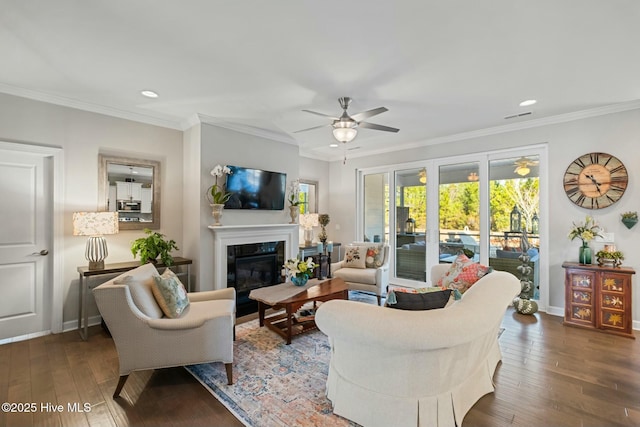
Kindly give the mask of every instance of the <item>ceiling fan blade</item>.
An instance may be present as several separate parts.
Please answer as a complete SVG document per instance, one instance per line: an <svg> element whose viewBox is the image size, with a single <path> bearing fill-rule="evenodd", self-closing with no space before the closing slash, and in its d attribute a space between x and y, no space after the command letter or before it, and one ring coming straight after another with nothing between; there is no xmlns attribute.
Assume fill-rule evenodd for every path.
<svg viewBox="0 0 640 427"><path fill-rule="evenodd" d="M389 110L388 109L384 107L380 107L358 113L351 115L351 116L354 120L359 121L369 117L371 117L385 112Z"/></svg>
<svg viewBox="0 0 640 427"><path fill-rule="evenodd" d="M398 133L399 129L391 127L376 124L364 122L360 122L359 124L358 122L358 127L384 131Z"/></svg>
<svg viewBox="0 0 640 427"><path fill-rule="evenodd" d="M334 116L329 115L322 113L317 112L309 110L302 110L302 111L310 113L316 115L324 117L330 118L333 120L339 120L339 118Z"/></svg>
<svg viewBox="0 0 640 427"><path fill-rule="evenodd" d="M312 130L325 127L331 126L331 124L326 124L324 125L315 126L313 127L304 129L295 131L292 133L298 133Z"/></svg>

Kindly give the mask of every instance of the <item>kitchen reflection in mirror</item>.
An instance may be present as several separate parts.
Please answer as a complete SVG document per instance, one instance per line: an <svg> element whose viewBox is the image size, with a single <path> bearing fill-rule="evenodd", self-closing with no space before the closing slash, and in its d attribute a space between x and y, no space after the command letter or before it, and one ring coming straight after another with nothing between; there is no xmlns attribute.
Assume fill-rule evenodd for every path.
<svg viewBox="0 0 640 427"><path fill-rule="evenodd" d="M101 210L113 212L117 211L119 215L120 229L140 229L147 228L156 229L160 227L159 182L159 162L144 160L100 155L101 194L100 199L103 204Z"/></svg>

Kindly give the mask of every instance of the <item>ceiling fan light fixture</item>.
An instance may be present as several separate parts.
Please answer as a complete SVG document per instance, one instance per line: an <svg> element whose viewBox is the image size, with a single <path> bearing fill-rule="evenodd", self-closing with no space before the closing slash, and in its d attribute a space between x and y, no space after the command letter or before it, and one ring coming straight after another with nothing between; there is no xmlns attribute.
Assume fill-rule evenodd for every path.
<svg viewBox="0 0 640 427"><path fill-rule="evenodd" d="M340 142L346 143L351 142L355 138L357 134L357 130L354 128L343 127L333 128L333 134L336 140Z"/></svg>
<svg viewBox="0 0 640 427"><path fill-rule="evenodd" d="M476 172L471 172L467 177L468 181L474 182L479 180L479 177Z"/></svg>
<svg viewBox="0 0 640 427"><path fill-rule="evenodd" d="M530 168L526 166L519 166L515 171L518 175L523 176L523 177L530 173Z"/></svg>

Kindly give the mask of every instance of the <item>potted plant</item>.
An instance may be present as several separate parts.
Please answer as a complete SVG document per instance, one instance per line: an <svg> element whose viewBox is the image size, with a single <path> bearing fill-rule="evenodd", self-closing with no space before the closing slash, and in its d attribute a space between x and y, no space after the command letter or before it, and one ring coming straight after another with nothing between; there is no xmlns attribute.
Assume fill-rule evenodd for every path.
<svg viewBox="0 0 640 427"><path fill-rule="evenodd" d="M170 253L173 249L178 250L175 240L167 240L163 234L148 229L144 229L144 232L149 236L138 238L132 244L131 251L135 259L139 252L142 265L148 262L156 263L159 256L162 262L162 263L168 266L173 263L173 259Z"/></svg>
<svg viewBox="0 0 640 427"><path fill-rule="evenodd" d="M611 264L616 267L620 265L622 260L624 259L624 255L619 251L609 251L601 250L596 253L598 265Z"/></svg>
<svg viewBox="0 0 640 427"><path fill-rule="evenodd" d="M621 220L625 226L629 229L631 229L638 221L638 215L636 211L630 211L621 214Z"/></svg>
<svg viewBox="0 0 640 427"><path fill-rule="evenodd" d="M291 221L290 224L295 224L300 212L300 207L299 209L300 204L299 193L300 184L299 180L294 180L289 187L289 195L288 197Z"/></svg>

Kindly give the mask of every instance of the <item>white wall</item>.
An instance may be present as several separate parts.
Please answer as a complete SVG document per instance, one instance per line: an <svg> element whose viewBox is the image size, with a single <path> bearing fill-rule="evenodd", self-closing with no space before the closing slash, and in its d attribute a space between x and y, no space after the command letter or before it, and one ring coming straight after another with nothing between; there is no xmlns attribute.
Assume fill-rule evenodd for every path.
<svg viewBox="0 0 640 427"><path fill-rule="evenodd" d="M564 271L560 265L565 261L577 261L579 241L570 242L566 236L573 221L582 221L587 214L591 214L609 232L614 232L616 245L626 256L625 265L640 271L640 258L634 255L640 253L640 226L628 230L620 221L620 213L627 211L640 211L640 152L638 148L640 140L640 110L637 109L578 120L436 145L360 158L348 159L346 165L339 161L332 162L330 166L331 211L332 223L329 227L335 241L349 242L355 238L355 186L357 169L485 151L548 143L549 165L549 218L541 218L541 223L547 221L550 238L549 269L549 303L551 308L562 310L564 306ZM619 157L628 169L630 179L627 191L619 202L605 209L592 211L575 206L565 195L562 184L563 175L568 165L576 158L588 152L605 152ZM640 321L640 292L635 292L633 300L633 319Z"/></svg>
<svg viewBox="0 0 640 427"><path fill-rule="evenodd" d="M199 290L209 290L213 288L213 234L207 227L213 223L210 206L206 196L206 190L215 182L209 171L218 164L239 166L287 173L287 188L290 182L299 178L299 151L297 146L242 133L208 124L201 123L199 140L200 160L195 156L190 157L192 163L184 168L191 176L196 170L199 175L199 208L200 216L198 221L185 222L185 234L189 234L191 240L195 235L199 236L198 252L186 254L198 262L198 276L197 281ZM258 210L224 210L222 221L222 225L279 224L288 223L290 219L288 206L285 201L285 209L276 211Z"/></svg>
<svg viewBox="0 0 640 427"><path fill-rule="evenodd" d="M0 93L0 140L13 142L61 147L64 151L65 174L64 203L64 306L63 321L68 322L77 319L78 307L78 281L77 266L87 265L84 255L86 238L72 235L72 213L76 211L96 211L98 206L98 153L110 154L161 161L162 208L161 213L161 232L177 241L178 246L182 249L182 132L36 101ZM109 253L107 263L130 261L134 260L129 248L132 241L143 235L142 231L122 231L117 235L107 237ZM89 316L99 314L90 295Z"/></svg>

